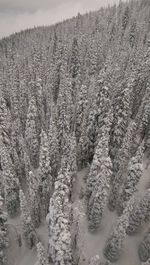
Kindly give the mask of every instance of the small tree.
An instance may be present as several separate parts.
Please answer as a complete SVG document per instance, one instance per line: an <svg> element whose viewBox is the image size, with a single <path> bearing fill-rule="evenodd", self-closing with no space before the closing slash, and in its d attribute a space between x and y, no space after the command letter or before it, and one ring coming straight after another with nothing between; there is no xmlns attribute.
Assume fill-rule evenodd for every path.
<svg viewBox="0 0 150 265"><path fill-rule="evenodd" d="M6 226L7 219L7 215L3 210L3 199L0 195L0 264L2 265L6 265L7 263L6 258L5 251L8 246L8 242L7 229L7 224Z"/></svg>
<svg viewBox="0 0 150 265"><path fill-rule="evenodd" d="M59 166L60 155L59 150L59 146L58 133L57 129L56 124L53 117L51 117L49 126L48 135L48 139L49 155L50 159L51 173L54 178L56 178L58 172Z"/></svg>
<svg viewBox="0 0 150 265"><path fill-rule="evenodd" d="M76 112L76 133L77 141L78 143L81 136L82 132L82 126L84 119L85 111L87 107L88 102L87 99L87 87L84 85L82 85L79 92L78 99L77 107Z"/></svg>
<svg viewBox="0 0 150 265"><path fill-rule="evenodd" d="M22 190L21 189L19 194L20 200L21 216L23 230L23 234L26 244L29 248L31 248L36 245L37 241L37 236L35 231L34 226L31 219L30 213L25 196Z"/></svg>
<svg viewBox="0 0 150 265"><path fill-rule="evenodd" d="M99 132L104 125L106 125L105 123L106 117L111 115L110 114L109 112L111 108L110 105L110 91L109 86L106 81L106 74L104 69L101 70L96 82L96 91L95 96L93 102L91 102L91 108L89 111L88 124L87 129L87 133L89 140L89 156L91 159L93 158L94 150L97 144L98 144L99 136Z"/></svg>
<svg viewBox="0 0 150 265"><path fill-rule="evenodd" d="M136 187L139 182L141 177L143 173L143 158L144 152L143 145L138 148L137 152L134 157L132 157L128 165L127 174L117 201L117 210L118 214L121 214L126 205L127 202L131 197L136 190L137 190Z"/></svg>
<svg viewBox="0 0 150 265"><path fill-rule="evenodd" d="M131 211L132 213L134 202L134 198L132 197L128 203L126 207L123 212L122 216L119 218L118 219L116 224L112 232L108 238L105 245L104 252L105 257L111 262L115 262L119 260L121 253L123 249L123 244L126 237L126 230L129 224L129 218Z"/></svg>
<svg viewBox="0 0 150 265"><path fill-rule="evenodd" d="M129 118L131 113L131 107L130 105L131 101L132 87L129 83L126 88L122 91L119 90L119 92L114 102L114 114L113 125L111 131L111 148L110 153L111 151L111 155L114 159L121 146L126 133L129 122Z"/></svg>
<svg viewBox="0 0 150 265"><path fill-rule="evenodd" d="M32 171L29 171L28 178L28 188L29 200L29 205L32 221L35 227L39 227L41 220L40 203L40 197L38 191L38 181Z"/></svg>
<svg viewBox="0 0 150 265"><path fill-rule="evenodd" d="M100 261L100 259L99 255L97 255L93 257L90 259L89 265L99 265Z"/></svg>
<svg viewBox="0 0 150 265"><path fill-rule="evenodd" d="M72 176L72 177L76 177L75 176L77 173L77 155L76 142L76 138L73 134L70 138L70 148L68 160L68 164L67 162L69 170Z"/></svg>
<svg viewBox="0 0 150 265"><path fill-rule="evenodd" d="M49 151L49 146L47 134L42 130L41 135L40 155L39 160L39 188L41 200L41 208L43 209L42 212L44 215L45 216L47 215L49 204L49 200L51 195L53 182L51 174L51 169Z"/></svg>
<svg viewBox="0 0 150 265"><path fill-rule="evenodd" d="M146 235L145 235L143 240L139 246L138 251L140 260L143 262L149 261L147 260L150 259L150 229Z"/></svg>
<svg viewBox="0 0 150 265"><path fill-rule="evenodd" d="M100 136L99 137L99 141L97 146L95 152L92 163L90 169L89 175L87 179L87 184L86 189L87 199L90 199L91 193L92 193L94 188L96 184L97 179L97 175L98 175L103 163L103 159L104 161L105 157L107 161L109 150L109 130L107 130L107 127L103 126L101 132Z"/></svg>
<svg viewBox="0 0 150 265"><path fill-rule="evenodd" d="M110 193L109 202L109 208L112 212L116 207L117 201L117 199L119 195L120 189L122 185L124 173L126 172L129 161L131 156L131 152L133 139L135 135L137 126L135 122L131 122L129 125L127 132L124 138L123 143L120 149L115 157L115 159L113 163L113 168L114 176L112 179L112 185Z"/></svg>
<svg viewBox="0 0 150 265"><path fill-rule="evenodd" d="M76 78L79 73L80 65L79 55L79 51L78 42L76 38L74 37L72 44L72 47L70 59L70 73L72 77L72 78Z"/></svg>
<svg viewBox="0 0 150 265"><path fill-rule="evenodd" d="M8 151L6 147L2 144L1 147L1 162L3 178L4 190L5 202L7 210L9 215L14 216L17 212L19 208L19 181L16 175L16 173L14 169L14 166L11 159Z"/></svg>
<svg viewBox="0 0 150 265"><path fill-rule="evenodd" d="M90 229L94 230L98 228L101 222L104 211L106 207L109 195L109 186L112 173L111 168L112 170L112 166L110 158L109 157L105 159L102 159L101 161L102 165L100 171L100 172L96 177L97 179L95 187L91 195L88 205L88 211L89 225Z"/></svg>
<svg viewBox="0 0 150 265"><path fill-rule="evenodd" d="M70 178L68 179L66 174L64 174L63 170L60 170L57 179L55 183L55 190L52 197L50 198L49 217L49 256L52 261L55 265L71 265L72 263L71 237L70 228L70 212L71 210L69 202L70 187L69 189Z"/></svg>
<svg viewBox="0 0 150 265"><path fill-rule="evenodd" d="M6 105L6 102L2 96L0 94L0 135L2 138L2 140L5 145L9 145L10 143L10 129L11 125L10 120L10 113Z"/></svg>
<svg viewBox="0 0 150 265"><path fill-rule="evenodd" d="M83 122L81 126L81 133L79 141L77 147L77 160L78 168L80 169L86 166L89 161L88 144L87 127L87 117L88 109L87 107L83 118Z"/></svg>
<svg viewBox="0 0 150 265"><path fill-rule="evenodd" d="M145 193L141 200L138 201L134 207L132 212L131 212L129 220L129 224L127 228L127 233L128 235L132 235L138 232L143 224L148 221L149 221L150 217L150 189L148 189Z"/></svg>
<svg viewBox="0 0 150 265"><path fill-rule="evenodd" d="M38 242L36 246L37 248L37 249L38 262L40 262L37 264L42 265L48 265L49 264L46 256L45 250L41 242Z"/></svg>
<svg viewBox="0 0 150 265"><path fill-rule="evenodd" d="M26 142L29 150L30 158L32 164L36 169L38 166L38 162L39 144L39 138L37 124L37 120L38 120L37 116L37 112L36 103L34 99L32 98L29 103L29 107L28 110L26 123L25 136Z"/></svg>
<svg viewBox="0 0 150 265"><path fill-rule="evenodd" d="M110 262L105 260L106 261L99 261L101 260L99 256L100 255L96 255L90 259L89 265L111 265Z"/></svg>

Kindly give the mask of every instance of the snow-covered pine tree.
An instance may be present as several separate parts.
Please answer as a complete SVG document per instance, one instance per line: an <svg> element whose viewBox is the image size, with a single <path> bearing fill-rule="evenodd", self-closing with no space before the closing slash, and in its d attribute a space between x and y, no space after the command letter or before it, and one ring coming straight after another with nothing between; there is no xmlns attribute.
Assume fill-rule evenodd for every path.
<svg viewBox="0 0 150 265"><path fill-rule="evenodd" d="M43 213L45 217L48 213L49 201L52 191L53 181L51 174L51 169L49 151L49 146L48 137L45 131L43 130L42 129L41 136L40 152L39 159L39 187L41 202L40 200L42 212Z"/></svg>
<svg viewBox="0 0 150 265"><path fill-rule="evenodd" d="M146 139L145 143L146 142L145 144L146 148L146 152L149 159L150 157L150 129L149 127L145 141Z"/></svg>
<svg viewBox="0 0 150 265"><path fill-rule="evenodd" d="M139 254L140 261L145 262L149 259L150 259L150 229L145 235L142 241L139 246L138 250L138 254Z"/></svg>
<svg viewBox="0 0 150 265"><path fill-rule="evenodd" d="M54 118L52 114L50 121L48 132L48 139L49 155L50 159L51 173L54 179L55 178L56 178L59 168L60 155L59 152L59 146L58 133L56 123Z"/></svg>
<svg viewBox="0 0 150 265"><path fill-rule="evenodd" d="M30 99L28 110L26 122L25 137L26 143L29 150L30 158L32 164L36 169L38 166L38 161L39 147L39 143L38 138L39 138L38 134L37 123L37 109L35 100L32 97L31 100Z"/></svg>
<svg viewBox="0 0 150 265"><path fill-rule="evenodd" d="M23 234L26 244L29 248L31 248L35 246L37 242L37 237L34 226L31 219L30 211L28 206L27 201L24 194L22 190L20 190L19 194L20 200L21 218L22 224Z"/></svg>
<svg viewBox="0 0 150 265"><path fill-rule="evenodd" d="M0 134L2 138L2 140L4 144L9 146L10 144L10 123L11 125L10 120L10 113L6 105L6 103L3 97L0 94Z"/></svg>
<svg viewBox="0 0 150 265"><path fill-rule="evenodd" d="M145 139L145 143L146 151L149 159L150 157L150 87L148 86L146 90L144 100L143 98L143 103L144 107L142 120L141 125L142 134L144 135Z"/></svg>
<svg viewBox="0 0 150 265"><path fill-rule="evenodd" d="M62 73L61 77L60 88L57 103L57 125L59 144L59 151L61 155L63 151L63 147L64 149L67 141L66 136L65 135L70 133L72 128L73 108L74 107L73 105L71 93L72 90L71 85L71 81L69 77L67 72L64 71L67 69L62 69Z"/></svg>
<svg viewBox="0 0 150 265"><path fill-rule="evenodd" d="M103 160L106 159L106 161L107 161L109 154L109 144L110 134L109 136L111 122L112 118L111 109L107 117L103 120L104 124L99 132L99 134L98 139L99 139L94 155L93 160L91 165L89 174L87 180L86 191L87 199L89 200L92 193L95 187L97 179L97 176L99 173L103 164Z"/></svg>
<svg viewBox="0 0 150 265"><path fill-rule="evenodd" d="M98 77L96 81L96 93L95 93L93 102L91 102L91 108L89 112L88 122L87 129L87 133L89 140L89 158L93 159L94 150L96 146L98 143L98 137L99 131L104 124L104 121L107 116L109 111L110 111L110 96L109 85L107 81L107 78L106 73L104 69L103 68L100 72Z"/></svg>
<svg viewBox="0 0 150 265"><path fill-rule="evenodd" d="M119 215L122 214L123 210L125 207L128 200L130 199L134 192L136 192L137 188L136 187L139 182L141 177L142 177L143 171L143 160L144 150L143 143L138 149L134 157L131 158L129 163L128 165L127 174L124 181L121 191L117 200L117 204L116 208Z"/></svg>
<svg viewBox="0 0 150 265"><path fill-rule="evenodd" d="M115 262L119 260L123 247L124 241L126 237L126 230L129 224L129 220L130 214L133 210L133 207L135 202L134 197L132 197L127 204L126 208L124 210L122 215L118 218L117 222L106 242L104 249L104 254L107 259L111 262Z"/></svg>
<svg viewBox="0 0 150 265"><path fill-rule="evenodd" d="M137 128L136 135L133 140L132 147L133 145L132 152L134 154L138 147L141 143L144 140L146 144L148 133L148 131L150 127L150 87L148 86L146 90L144 95L142 96L142 100L140 105L138 109L138 111L135 117L135 121L137 125ZM145 146L146 148L146 145Z"/></svg>
<svg viewBox="0 0 150 265"><path fill-rule="evenodd" d="M72 77L72 78L76 78L79 73L80 68L80 64L79 51L78 42L76 37L74 37L72 42L72 46L70 60L70 73Z"/></svg>
<svg viewBox="0 0 150 265"><path fill-rule="evenodd" d="M78 100L76 112L76 123L75 128L77 140L78 143L81 136L82 132L82 126L84 118L86 108L87 108L88 101L87 98L87 87L86 85L82 85L78 93Z"/></svg>
<svg viewBox="0 0 150 265"><path fill-rule="evenodd" d="M16 174L14 167L14 166L10 157L9 153L7 149L1 141L1 147L0 151L1 159L2 172L3 180L4 192L5 200L5 204L9 215L13 216L18 212L19 206L19 181Z"/></svg>
<svg viewBox="0 0 150 265"><path fill-rule="evenodd" d="M148 82L148 87L146 89L142 104L143 104L143 110L142 125L141 124L142 128L142 132L144 136L147 136L148 131L150 128L150 85Z"/></svg>
<svg viewBox="0 0 150 265"><path fill-rule="evenodd" d="M16 150L18 153L19 143L19 138L22 132L20 120L18 117L17 119L13 120L12 119L11 126L11 144L12 148Z"/></svg>
<svg viewBox="0 0 150 265"><path fill-rule="evenodd" d="M117 202L118 195L122 184L122 180L124 175L126 172L128 164L129 161L131 156L132 142L133 138L135 135L137 126L135 122L133 120L129 126L126 134L124 138L123 143L115 158L113 165L113 171L114 177L111 179L113 180L112 183L109 200L109 205L108 203L109 209L113 211L115 209Z"/></svg>
<svg viewBox="0 0 150 265"><path fill-rule="evenodd" d="M76 177L77 171L77 149L76 138L74 134L70 136L70 146L69 155L67 163L67 166L70 172L72 179Z"/></svg>
<svg viewBox="0 0 150 265"><path fill-rule="evenodd" d="M35 227L39 227L41 220L40 203L40 199L41 199L40 195L38 191L38 180L35 176L32 171L29 171L28 178L27 177L28 191L28 195L29 195L28 199L30 212L32 221Z"/></svg>
<svg viewBox="0 0 150 265"><path fill-rule="evenodd" d="M21 124L22 131L24 132L25 130L26 116L27 118L28 104L27 102L28 98L28 92L27 79L27 75L26 77L27 72L26 72L20 75L19 95L19 116Z"/></svg>
<svg viewBox="0 0 150 265"><path fill-rule="evenodd" d="M80 169L86 166L89 161L88 145L89 141L87 134L87 122L88 118L87 120L88 112L88 106L85 111L84 118L83 116L83 121L81 127L81 133L79 141L77 147L77 164L79 169Z"/></svg>
<svg viewBox="0 0 150 265"><path fill-rule="evenodd" d="M121 147L124 138L126 133L129 121L129 118L131 114L131 106L130 106L132 91L132 86L128 84L126 88L122 91L119 90L118 97L116 98L115 99L113 103L114 105L114 117L113 124L111 132L111 157L114 158Z"/></svg>
<svg viewBox="0 0 150 265"><path fill-rule="evenodd" d="M37 250L38 261L38 265L48 265L49 263L48 264L48 259L46 255L44 247L41 242L38 242L36 246Z"/></svg>
<svg viewBox="0 0 150 265"><path fill-rule="evenodd" d="M44 105L44 96L42 84L42 79L37 77L36 79L36 83L37 97L37 107L39 119L41 127L45 128L46 124L44 107L45 108L47 107L45 106Z"/></svg>
<svg viewBox="0 0 150 265"><path fill-rule="evenodd" d="M147 189L142 198L138 201L134 207L132 212L130 214L129 220L129 224L127 228L127 234L130 235L136 234L141 229L142 225L150 220L150 189Z"/></svg>
<svg viewBox="0 0 150 265"><path fill-rule="evenodd" d="M7 223L6 225L7 219L7 214L4 212L3 207L3 199L0 194L0 264L2 265L6 265L7 263L6 254L5 252L8 246L8 240Z"/></svg>
<svg viewBox="0 0 150 265"><path fill-rule="evenodd" d="M88 156L91 163L92 160L94 155L94 151L96 135L96 123L95 119L97 112L96 108L96 104L95 100L93 100L93 104L91 103L89 108L89 112L87 122L87 132L86 132L88 139Z"/></svg>
<svg viewBox="0 0 150 265"><path fill-rule="evenodd" d="M32 169L32 164L31 166L30 158L26 151L24 151L23 160L24 158L24 167L25 171L26 181L28 179L29 173Z"/></svg>
<svg viewBox="0 0 150 265"><path fill-rule="evenodd" d="M49 257L55 265L71 265L72 263L71 237L70 228L70 219L71 207L69 203L69 197L70 191L69 187L67 183L66 174L65 176L62 170L60 170L57 179L55 183L54 192L50 200L49 215ZM70 182L69 178L68 180L68 184Z"/></svg>
<svg viewBox="0 0 150 265"><path fill-rule="evenodd" d="M96 118L96 140L95 144L97 144L99 139L99 134L101 130L102 126L106 126L109 131L110 131L110 129L112 121L112 112L110 96L110 85L107 79L108 78L106 73L102 71L102 74L101 71L97 80L97 84L96 85L98 90L96 95L96 99L97 113L95 118Z"/></svg>
<svg viewBox="0 0 150 265"><path fill-rule="evenodd" d="M101 158L101 162L102 164L100 170L100 171L96 176L96 183L94 188L93 186L93 191L91 195L88 203L88 207L87 211L89 222L89 228L92 230L96 230L99 226L101 222L105 208L107 204L109 195L110 181L112 173L112 165L110 157L109 156L107 157Z"/></svg>
<svg viewBox="0 0 150 265"><path fill-rule="evenodd" d="M22 135L21 135L18 141L19 143L18 154L20 163L20 167L22 172L21 181L23 182L27 180L29 171L31 171L32 167L30 162L30 158L27 152L28 151L26 147L25 141Z"/></svg>

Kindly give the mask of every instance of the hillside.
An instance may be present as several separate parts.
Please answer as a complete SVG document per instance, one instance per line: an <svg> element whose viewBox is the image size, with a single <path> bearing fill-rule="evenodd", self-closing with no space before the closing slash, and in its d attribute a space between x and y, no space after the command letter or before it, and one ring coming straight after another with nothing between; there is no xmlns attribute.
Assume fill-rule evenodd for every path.
<svg viewBox="0 0 150 265"><path fill-rule="evenodd" d="M71 19L51 26L29 29L0 40L0 265L143 265L150 265L150 0L132 0L128 2L121 2L116 5L83 15L79 14Z"/></svg>

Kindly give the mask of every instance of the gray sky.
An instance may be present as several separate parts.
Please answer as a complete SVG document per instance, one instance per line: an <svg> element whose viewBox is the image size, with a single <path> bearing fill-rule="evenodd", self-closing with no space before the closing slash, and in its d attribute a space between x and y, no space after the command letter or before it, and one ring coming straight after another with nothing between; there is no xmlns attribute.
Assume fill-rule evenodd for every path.
<svg viewBox="0 0 150 265"><path fill-rule="evenodd" d="M49 25L62 20L66 18L69 18L75 15L79 12L84 14L86 11L95 10L99 9L101 6L105 6L112 3L118 3L120 0L0 0L0 38L8 35L17 31L35 26L42 25Z"/></svg>

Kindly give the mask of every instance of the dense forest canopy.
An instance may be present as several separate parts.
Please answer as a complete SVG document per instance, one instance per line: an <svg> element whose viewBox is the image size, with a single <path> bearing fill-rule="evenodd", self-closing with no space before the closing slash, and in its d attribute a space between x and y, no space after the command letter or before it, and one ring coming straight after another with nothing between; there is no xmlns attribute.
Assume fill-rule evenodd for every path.
<svg viewBox="0 0 150 265"><path fill-rule="evenodd" d="M150 207L150 181L142 194L138 196L138 187L144 172L143 161L147 161L147 167L150 160L150 0L132 0L128 2L121 2L116 5L83 15L79 14L71 19L51 26L29 29L0 40L0 196L0 264L7 264L7 250L9 243L9 219L20 216L24 241L29 248L37 246L38 265L68 265L75 264L105 265L118 261L121 255L126 237L144 231L144 236L137 249L142 264L150 264L150 239L149 235ZM106 210L117 214L117 219L105 241L101 257L97 255L83 260L80 253L81 248L77 234L73 232L79 229L79 221L75 213L74 189L78 173L83 169L89 170L84 177L84 188L80 192L79 199L84 204L90 233L98 232ZM48 220L48 231L49 237L47 258L47 251L39 240L37 229L46 215Z"/></svg>

